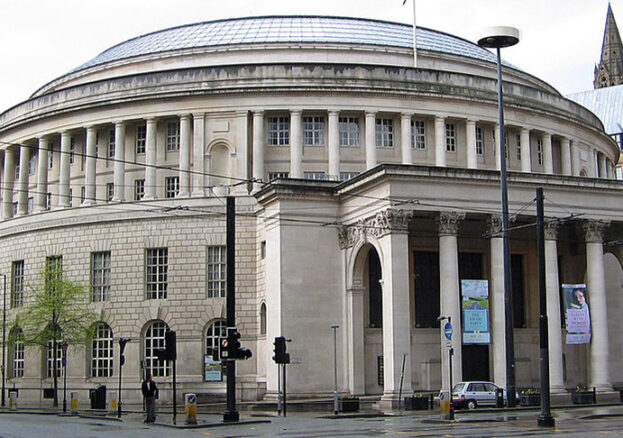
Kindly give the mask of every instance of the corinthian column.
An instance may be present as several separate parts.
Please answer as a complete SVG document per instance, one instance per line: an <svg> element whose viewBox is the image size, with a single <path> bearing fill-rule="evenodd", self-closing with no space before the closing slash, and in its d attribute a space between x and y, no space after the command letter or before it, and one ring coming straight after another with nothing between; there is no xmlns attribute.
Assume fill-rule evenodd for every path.
<svg viewBox="0 0 623 438"><path fill-rule="evenodd" d="M466 122L466 132L467 154L467 168L471 169L475 169L478 167L477 162L476 137L476 121L468 119Z"/></svg>
<svg viewBox="0 0 623 438"><path fill-rule="evenodd" d="M401 115L401 146L402 164L413 164L413 156L411 144L411 121L412 117L411 114L403 113Z"/></svg>
<svg viewBox="0 0 623 438"><path fill-rule="evenodd" d="M28 194L29 166L30 154L31 152L30 147L24 146L20 146L20 170L18 186L18 206L17 215L22 216L27 214Z"/></svg>
<svg viewBox="0 0 623 438"><path fill-rule="evenodd" d="M462 380L462 355L461 348L462 342L459 329L461 325L458 261L458 252L457 237L459 226L466 214L454 212L441 212L437 218L437 223L439 235L440 279L440 311L443 316L452 318L453 326L457 328L457 334L452 337L452 346L454 350L452 382L458 382ZM440 329L440 343L442 351L441 357L442 379L442 389L449 390L449 365L445 337Z"/></svg>
<svg viewBox="0 0 623 438"><path fill-rule="evenodd" d="M180 149L179 168L180 190L177 197L188 197L190 194L190 154L191 156L190 147L190 115L186 114L180 116Z"/></svg>
<svg viewBox="0 0 623 438"><path fill-rule="evenodd" d="M69 207L70 203L69 197L70 181L70 150L71 138L68 132L65 131L61 133L61 146L60 163L59 184L58 193L59 193L57 206L61 208L65 207Z"/></svg>
<svg viewBox="0 0 623 438"><path fill-rule="evenodd" d="M153 118L146 119L146 157L145 178L145 190L143 199L148 200L154 199L156 196L156 171L157 159L156 136L157 121Z"/></svg>
<svg viewBox="0 0 623 438"><path fill-rule="evenodd" d="M295 178L303 178L302 161L303 150L302 139L302 110L293 110L290 114L291 129L290 148L291 155L290 160L290 177Z"/></svg>
<svg viewBox="0 0 623 438"><path fill-rule="evenodd" d="M13 215L13 189L15 177L15 167L16 153L14 148L10 147L5 149L4 150L4 166L3 173L4 179L2 182L2 193L3 191L2 200L2 219L10 219Z"/></svg>
<svg viewBox="0 0 623 438"><path fill-rule="evenodd" d="M377 162L376 153L376 124L376 116L374 112L365 112L365 141L366 163L366 170L370 169L376 166Z"/></svg>
<svg viewBox="0 0 623 438"><path fill-rule="evenodd" d="M115 122L115 152L114 175L114 190L113 201L120 202L125 201L125 124L122 122Z"/></svg>
<svg viewBox="0 0 623 438"><path fill-rule="evenodd" d="M505 326L505 312L504 279L502 220L501 215L491 215L488 220L488 231L491 236L490 241L491 281L490 287L491 305L491 331L493 359L492 361L493 369L493 377L495 382L502 387L506 387L506 349Z"/></svg>
<svg viewBox="0 0 623 438"><path fill-rule="evenodd" d="M441 167L446 167L446 142L445 121L445 117L436 116L434 120L435 136L435 165Z"/></svg>
<svg viewBox="0 0 623 438"><path fill-rule="evenodd" d="M86 129L86 170L85 174L86 186L86 194L83 205L92 205L95 203L96 193L96 169L97 165L96 148L96 129L92 126L88 126Z"/></svg>
<svg viewBox="0 0 623 438"><path fill-rule="evenodd" d="M49 142L47 137L39 137L38 153L37 174L37 189L35 207L35 212L41 212L47 209L46 203L48 187L48 158Z"/></svg>

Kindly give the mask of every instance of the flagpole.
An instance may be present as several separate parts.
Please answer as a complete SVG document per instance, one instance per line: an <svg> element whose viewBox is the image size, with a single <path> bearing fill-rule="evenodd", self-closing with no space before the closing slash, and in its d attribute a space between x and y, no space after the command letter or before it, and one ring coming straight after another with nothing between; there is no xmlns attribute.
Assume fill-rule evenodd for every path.
<svg viewBox="0 0 623 438"><path fill-rule="evenodd" d="M416 16L416 0L413 0L413 67L417 69L417 37Z"/></svg>

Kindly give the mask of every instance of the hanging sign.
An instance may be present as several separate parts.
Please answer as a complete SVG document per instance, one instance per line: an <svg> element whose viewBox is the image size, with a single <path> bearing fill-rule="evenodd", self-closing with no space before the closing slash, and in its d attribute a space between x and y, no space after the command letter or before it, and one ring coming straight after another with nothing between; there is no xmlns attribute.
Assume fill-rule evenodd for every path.
<svg viewBox="0 0 623 438"><path fill-rule="evenodd" d="M462 312L463 344L490 344L489 306L488 280L461 280L462 306Z"/></svg>
<svg viewBox="0 0 623 438"><path fill-rule="evenodd" d="M222 381L222 365L221 361L215 361L212 354L204 354L204 381Z"/></svg>
<svg viewBox="0 0 623 438"><path fill-rule="evenodd" d="M562 286L565 308L566 338L566 344L585 344L590 343L591 339L590 312L588 303L587 288L585 284L563 284Z"/></svg>

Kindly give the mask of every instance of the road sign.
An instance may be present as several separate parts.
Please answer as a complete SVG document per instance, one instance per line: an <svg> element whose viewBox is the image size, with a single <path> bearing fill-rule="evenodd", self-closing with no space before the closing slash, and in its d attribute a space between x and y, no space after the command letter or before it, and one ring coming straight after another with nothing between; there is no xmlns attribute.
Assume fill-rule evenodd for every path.
<svg viewBox="0 0 623 438"><path fill-rule="evenodd" d="M453 332L453 330L452 326L450 322L448 322L445 324L444 331L445 337L449 340L451 340Z"/></svg>

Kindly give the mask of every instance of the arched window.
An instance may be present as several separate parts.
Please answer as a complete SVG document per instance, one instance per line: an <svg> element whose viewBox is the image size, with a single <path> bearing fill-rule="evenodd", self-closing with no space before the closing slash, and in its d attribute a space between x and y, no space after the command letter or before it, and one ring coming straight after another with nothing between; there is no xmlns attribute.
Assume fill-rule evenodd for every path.
<svg viewBox="0 0 623 438"><path fill-rule="evenodd" d="M226 321L221 319L213 321L207 328L205 335L205 354L218 358L220 351L219 337L226 337Z"/></svg>
<svg viewBox="0 0 623 438"><path fill-rule="evenodd" d="M144 357L146 364L146 371L150 373L155 377L169 375L169 368L166 362L160 362L156 356L155 351L159 349L164 349L165 345L165 333L168 328L167 324L159 320L157 320L150 323L145 330L144 341Z"/></svg>
<svg viewBox="0 0 623 438"><path fill-rule="evenodd" d="M113 375L113 334L111 328L105 323L101 322L96 324L94 330L94 334L91 345L91 377L109 377Z"/></svg>
<svg viewBox="0 0 623 438"><path fill-rule="evenodd" d="M260 307L260 335L265 335L266 333L266 304L262 303Z"/></svg>
<svg viewBox="0 0 623 438"><path fill-rule="evenodd" d="M54 339L49 339L47 343L46 352L46 378L52 378L54 373L54 368L56 365L56 373L57 377L61 377L63 372L62 361L62 330L57 325L55 330L51 324L48 328L48 333L56 333L56 349L54 343ZM56 351L56 357L54 354Z"/></svg>
<svg viewBox="0 0 623 438"><path fill-rule="evenodd" d="M23 338L23 331L18 327L14 327L9 334L9 339L10 343L9 348L9 359L10 357L9 366L11 367L9 371L9 378L20 378L24 376L24 360L25 346Z"/></svg>

